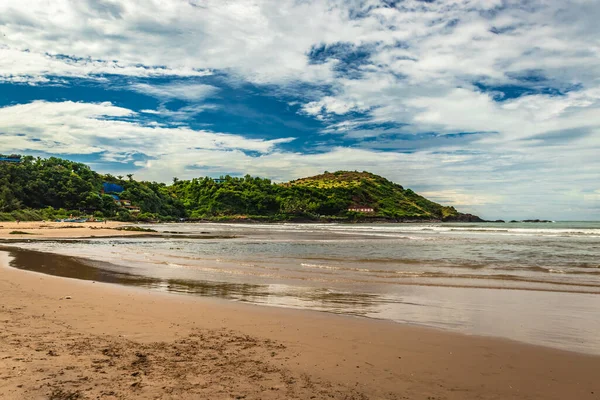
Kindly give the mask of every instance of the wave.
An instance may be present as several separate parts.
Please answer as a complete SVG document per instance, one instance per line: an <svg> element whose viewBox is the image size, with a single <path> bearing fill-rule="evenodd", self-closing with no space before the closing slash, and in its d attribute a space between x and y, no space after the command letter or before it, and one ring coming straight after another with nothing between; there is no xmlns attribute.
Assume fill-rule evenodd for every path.
<svg viewBox="0 0 600 400"><path fill-rule="evenodd" d="M301 263L300 265L305 268L320 269L339 271L344 271L367 272L373 272L375 271L365 268L355 268L351 267L333 266L321 264Z"/></svg>
<svg viewBox="0 0 600 400"><path fill-rule="evenodd" d="M575 265L567 265L560 268L556 267L528 266L495 266L491 267L492 270L501 271L529 272L546 273L577 275L585 275L600 276L600 266L582 266L582 264L577 264Z"/></svg>
<svg viewBox="0 0 600 400"><path fill-rule="evenodd" d="M584 223L590 226L575 225L564 223L544 224L543 228L536 224L530 224L530 226L509 226L512 224L505 224L508 226L490 226L471 224L460 226L453 224L372 224L368 225L330 224L300 224L288 223L286 224L214 224L215 227L222 227L233 230L247 230L253 232L259 231L270 232L300 232L310 234L315 234L329 232L340 234L383 235L404 235L406 239L416 239L421 238L409 235L417 233L426 236L441 234L476 233L485 234L520 235L549 236L583 236L600 237L600 223ZM205 225L197 229L206 229Z"/></svg>

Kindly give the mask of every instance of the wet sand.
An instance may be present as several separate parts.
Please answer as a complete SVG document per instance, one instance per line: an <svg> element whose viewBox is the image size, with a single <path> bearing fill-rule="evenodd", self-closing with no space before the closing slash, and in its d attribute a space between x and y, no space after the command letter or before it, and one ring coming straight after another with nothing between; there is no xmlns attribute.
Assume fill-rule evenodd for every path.
<svg viewBox="0 0 600 400"><path fill-rule="evenodd" d="M125 231L116 229L129 224L115 221L78 223L58 222L51 222L0 222L0 239L39 239L52 238L50 239L73 238L108 237L115 236L128 236L144 234L151 235L152 233L148 233L132 231ZM18 234L10 232L23 232Z"/></svg>
<svg viewBox="0 0 600 400"><path fill-rule="evenodd" d="M387 322L304 311L263 307L210 299L152 292L141 289L55 277L1 266L0 274L0 398L5 399L131 399L218 399L233 398L256 399L323 399L596 399L600 398L600 383L597 379L600 358L497 339L463 335Z"/></svg>
<svg viewBox="0 0 600 400"><path fill-rule="evenodd" d="M160 260L156 254L144 254L145 260L137 269L130 256L136 249L128 246L127 238L111 239L109 246L96 247L101 239L67 239L40 241L49 243L48 251L57 245L72 245L71 250L59 254L30 250L31 241L0 245L0 256L9 256L11 267L60 277L138 287L157 291L238 301L248 304L263 305L328 312L338 314L389 320L405 324L415 324L464 334L490 336L587 354L600 355L600 321L595 317L600 306L600 297L596 295L530 290L500 290L485 288L402 285L402 297L388 297L384 294L361 292L360 282L354 291L336 291L331 281L314 288L287 286L281 278L270 280L264 277L258 279L245 275L235 283L213 279L203 279L187 268L175 267L175 271L181 271L185 274L178 279L169 276L172 266L163 264L147 269L149 263ZM155 248L163 243L174 243L163 237L136 239L151 243ZM111 260L121 258L118 265L101 259L116 251ZM223 264L210 262L208 267L220 271L225 269Z"/></svg>

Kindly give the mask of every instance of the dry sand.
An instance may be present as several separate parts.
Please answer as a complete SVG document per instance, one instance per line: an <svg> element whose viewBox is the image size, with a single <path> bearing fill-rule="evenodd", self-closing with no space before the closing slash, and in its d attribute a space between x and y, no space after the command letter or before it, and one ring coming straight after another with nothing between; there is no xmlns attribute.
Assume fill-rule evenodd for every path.
<svg viewBox="0 0 600 400"><path fill-rule="evenodd" d="M128 224L114 221L100 222L77 223L59 222L0 222L0 239L39 239L50 238L54 239L65 238L81 238L98 237L117 236L140 235L141 232L116 230L118 228ZM24 234L10 234L15 231L26 233Z"/></svg>
<svg viewBox="0 0 600 400"><path fill-rule="evenodd" d="M312 312L265 307L60 278L0 266L0 399L404 399L600 399L600 358L490 338L474 337L379 321Z"/></svg>

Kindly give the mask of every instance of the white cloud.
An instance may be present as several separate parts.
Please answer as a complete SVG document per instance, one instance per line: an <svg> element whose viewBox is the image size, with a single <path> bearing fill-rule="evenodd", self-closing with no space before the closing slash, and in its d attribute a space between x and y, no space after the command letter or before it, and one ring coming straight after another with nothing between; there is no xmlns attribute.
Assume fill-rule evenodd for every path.
<svg viewBox="0 0 600 400"><path fill-rule="evenodd" d="M273 0L226 2L221 1L191 2L126 1L118 2L92 0L84 1L58 0L42 7L36 0L23 1L9 0L0 3L0 29L5 47L0 50L0 57L20 60L0 64L0 76L42 76L58 72L63 76L69 72L75 74L109 73L120 69L110 62L99 66L84 62L64 62L45 55L67 55L79 58L99 60L117 60L119 67L130 68L129 72L145 75L144 69L130 70L138 65L164 67L167 73L196 75L196 70L216 69L227 70L256 82L273 82L291 79L316 80L326 79L331 75L328 67L319 65L309 66L304 53L325 34L327 40L341 38L360 33L361 27L345 26L344 10L337 10L324 3L281 3ZM28 66L22 70L19 65Z"/></svg>
<svg viewBox="0 0 600 400"><path fill-rule="evenodd" d="M35 101L31 103L0 108L0 148L7 152L20 151L38 151L57 154L89 154L105 152L112 160L123 159L133 153L154 157L176 158L185 153L192 154L200 150L222 151L235 149L265 153L272 151L278 144L290 142L294 138L287 138L271 140L249 139L242 136L191 129L185 127L173 128L143 125L127 120L137 115L133 111L106 103L88 103Z"/></svg>
<svg viewBox="0 0 600 400"><path fill-rule="evenodd" d="M500 103L493 100L490 95L463 88L449 90L445 96L413 97L404 103L411 108L410 130L432 131L442 133L471 132L500 132L503 140L530 137L547 132L573 129L592 126L600 127L600 98L598 88L569 93L564 96L530 95Z"/></svg>
<svg viewBox="0 0 600 400"><path fill-rule="evenodd" d="M193 84L178 82L180 83L176 83L157 85L152 85L141 83L135 83L129 87L135 91L153 96L162 99L179 99L191 101L198 101L203 100L215 94L219 89L213 86L204 84Z"/></svg>
<svg viewBox="0 0 600 400"><path fill-rule="evenodd" d="M202 71L187 67L169 67L141 66L136 63L125 63L114 61L92 60L88 58L75 59L53 56L41 51L35 52L24 49L17 49L0 45L0 81L20 83L24 82L36 84L48 82L48 77L94 77L105 74L144 77L167 76L191 76L196 77L210 75L210 71ZM0 25L0 34L3 29Z"/></svg>
<svg viewBox="0 0 600 400"><path fill-rule="evenodd" d="M306 55L314 45L343 42L374 47L373 64L365 69L382 76L404 76L411 92L420 83L428 93L434 86L451 87L478 77L489 81L502 82L511 81L507 74L531 69L542 70L550 80L593 82L600 69L595 61L600 53L599 29L593 18L598 15L597 1L481 1L465 0L426 2L415 0L398 1L393 9L380 1L308 1L244 0L235 1L203 0L169 2L128 0L56 0L42 7L38 0L4 0L0 6L0 30L4 45L0 50L0 74L6 77L31 76L113 73L131 75L169 74L192 75L213 69L225 70L254 82L279 83L297 80L324 83L337 83L333 70L338 63L310 64ZM77 59L60 59L54 55L70 55Z"/></svg>
<svg viewBox="0 0 600 400"><path fill-rule="evenodd" d="M360 106L357 101L347 102L335 97L327 96L320 100L307 103L302 108L305 113L312 115L318 115L322 113L341 115L346 114L351 111L365 111L365 109Z"/></svg>
<svg viewBox="0 0 600 400"><path fill-rule="evenodd" d="M500 195L487 193L477 193L473 192L465 193L464 191L456 189L445 189L447 190L433 191L427 191L418 193L432 200L444 205L453 206L459 209L466 207L494 205L505 201L504 197Z"/></svg>
<svg viewBox="0 0 600 400"><path fill-rule="evenodd" d="M209 104L197 104L191 105L179 108L176 110L171 110L162 105L158 109L154 110L148 109L140 110L141 113L145 114L156 115L169 118L176 121L183 121L188 120L192 118L196 115L200 113L204 112L208 110L216 110L219 108L215 105Z"/></svg>

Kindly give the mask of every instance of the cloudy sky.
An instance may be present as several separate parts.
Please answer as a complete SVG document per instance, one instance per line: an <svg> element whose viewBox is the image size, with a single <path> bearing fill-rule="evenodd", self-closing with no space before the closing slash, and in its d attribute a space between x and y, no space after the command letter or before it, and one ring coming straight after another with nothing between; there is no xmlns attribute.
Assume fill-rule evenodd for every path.
<svg viewBox="0 0 600 400"><path fill-rule="evenodd" d="M137 178L169 182L173 178L253 174L281 181L338 169L367 170L382 175L442 203L489 218L600 219L600 0L144 0L1 0L0 5L0 152L62 157L87 163L96 170L116 174L134 172Z"/></svg>

